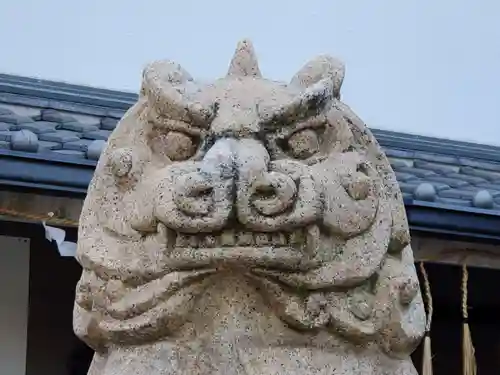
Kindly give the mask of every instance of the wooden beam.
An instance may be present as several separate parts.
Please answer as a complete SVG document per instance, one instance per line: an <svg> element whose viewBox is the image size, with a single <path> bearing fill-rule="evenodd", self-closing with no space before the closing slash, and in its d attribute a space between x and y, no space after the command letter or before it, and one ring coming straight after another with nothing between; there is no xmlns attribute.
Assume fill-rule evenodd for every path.
<svg viewBox="0 0 500 375"><path fill-rule="evenodd" d="M475 267L495 269L500 269L500 246L496 245L474 242L476 243L469 242L451 241L444 239L438 239L427 237L412 236L412 245L415 261L421 261L446 264L457 265L467 264L468 266Z"/></svg>

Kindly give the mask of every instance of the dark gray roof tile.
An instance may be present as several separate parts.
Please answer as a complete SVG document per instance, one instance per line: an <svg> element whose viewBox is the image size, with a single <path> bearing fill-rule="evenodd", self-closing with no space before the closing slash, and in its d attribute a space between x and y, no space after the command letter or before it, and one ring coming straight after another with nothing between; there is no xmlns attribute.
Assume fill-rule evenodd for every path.
<svg viewBox="0 0 500 375"><path fill-rule="evenodd" d="M458 159L456 156L450 155L445 155L420 151L415 151L414 153L414 157L416 160L420 160L438 163L440 163L456 165L458 164Z"/></svg>
<svg viewBox="0 0 500 375"><path fill-rule="evenodd" d="M471 200L477 191L472 190L456 189L448 189L450 190L445 190L441 192L440 192L439 196L443 198L463 199L467 200Z"/></svg>
<svg viewBox="0 0 500 375"><path fill-rule="evenodd" d="M433 200L434 202L437 197L437 193L435 188L434 185L429 183L423 182L418 185L414 192L414 198L417 200L432 202Z"/></svg>
<svg viewBox="0 0 500 375"><path fill-rule="evenodd" d="M44 108L48 106L49 100L41 98L34 97L21 95L17 95L12 93L4 92L0 92L0 102L12 104L21 105L32 108Z"/></svg>
<svg viewBox="0 0 500 375"><path fill-rule="evenodd" d="M86 155L88 159L93 160L98 160L102 152L105 147L107 142L102 140L94 140L89 146L87 150L87 154Z"/></svg>
<svg viewBox="0 0 500 375"><path fill-rule="evenodd" d="M474 176L458 173L451 173L453 174L449 174L445 177L450 178L456 179L458 180L462 180L471 184L485 183L489 180L487 180L481 177Z"/></svg>
<svg viewBox="0 0 500 375"><path fill-rule="evenodd" d="M99 130L95 131L91 131L83 134L83 138L93 140L107 140L109 137L111 133L111 131L103 130Z"/></svg>
<svg viewBox="0 0 500 375"><path fill-rule="evenodd" d="M101 129L106 130L114 130L119 120L115 118L107 117L101 119Z"/></svg>
<svg viewBox="0 0 500 375"><path fill-rule="evenodd" d="M415 190L420 184L419 180L414 182L399 182L399 185L402 192L405 193L413 194Z"/></svg>
<svg viewBox="0 0 500 375"><path fill-rule="evenodd" d="M497 163L483 160L479 159L473 159L461 157L459 159L459 164L464 166L467 167L472 167L485 170L490 171L500 172L500 163Z"/></svg>
<svg viewBox="0 0 500 375"><path fill-rule="evenodd" d="M20 130L29 130L36 134L52 133L56 131L56 128L58 124L54 122L40 121L36 121L36 122L20 124L16 127Z"/></svg>
<svg viewBox="0 0 500 375"><path fill-rule="evenodd" d="M54 100L49 100L47 107L51 109L70 112L74 113L78 113L83 107L79 104L69 102L65 102ZM106 116L108 111L106 108L97 106L87 106L85 112L85 114L97 116L101 117Z"/></svg>
<svg viewBox="0 0 500 375"><path fill-rule="evenodd" d="M100 130L99 129L99 123L97 122L93 124L86 124L76 121L72 121L74 122L67 122L60 124L59 128L61 129L74 131L77 132L83 133Z"/></svg>
<svg viewBox="0 0 500 375"><path fill-rule="evenodd" d="M459 169L458 167L454 165L450 165L434 163L419 160L415 160L414 163L414 167L418 168L432 171L437 173L442 174L456 173Z"/></svg>
<svg viewBox="0 0 500 375"><path fill-rule="evenodd" d="M64 143L63 144L63 149L70 150L77 150L86 152L89 146L93 141L92 140L84 139L80 139L76 141L72 141Z"/></svg>
<svg viewBox="0 0 500 375"><path fill-rule="evenodd" d="M413 160L409 160L389 158L389 161L391 165L394 170L398 170L400 168L404 168L411 167L413 164Z"/></svg>
<svg viewBox="0 0 500 375"><path fill-rule="evenodd" d="M424 178L437 175L435 172L428 170L418 168L410 167L406 167L408 166L404 167L396 167L395 169L400 172L405 172L411 174L412 174L417 177Z"/></svg>
<svg viewBox="0 0 500 375"><path fill-rule="evenodd" d="M444 190L439 192L439 196L448 198L452 198L469 200L473 198L478 192L484 190L488 190L491 195L496 198L500 196L500 190L492 190L481 188L470 188L465 189L456 189Z"/></svg>
<svg viewBox="0 0 500 375"><path fill-rule="evenodd" d="M39 149L42 150L57 150L62 148L62 147L61 143L56 142L44 141L40 141L39 139Z"/></svg>
<svg viewBox="0 0 500 375"><path fill-rule="evenodd" d="M425 180L434 183L441 183L453 188L462 188L469 185L470 184L466 181L460 180L461 179L452 178L441 176L429 176L431 177L426 177Z"/></svg>
<svg viewBox="0 0 500 375"><path fill-rule="evenodd" d="M412 180L416 180L417 178L416 176L410 173L395 171L396 177L398 181L403 182L407 182Z"/></svg>
<svg viewBox="0 0 500 375"><path fill-rule="evenodd" d="M500 180L500 173L487 170L477 169L479 168L465 167L461 167L460 169L460 173L467 175L484 178L485 179L491 181Z"/></svg>
<svg viewBox="0 0 500 375"><path fill-rule="evenodd" d="M413 159L414 157L414 152L410 150L394 149L387 149L385 152L387 157L394 158L402 158Z"/></svg>
<svg viewBox="0 0 500 375"><path fill-rule="evenodd" d="M494 207L494 202L493 197L490 191L486 190L482 190L477 192L472 201L472 205L475 207L486 209L490 209Z"/></svg>
<svg viewBox="0 0 500 375"><path fill-rule="evenodd" d="M81 135L80 133L66 130L57 130L57 131L53 133L49 133L41 134L39 138L41 139L39 140L47 141L63 143L75 141L77 141L80 139Z"/></svg>
<svg viewBox="0 0 500 375"><path fill-rule="evenodd" d="M35 121L31 118L26 116L22 116L14 114L0 114L0 122L3 122L17 125L27 123L33 122Z"/></svg>
<svg viewBox="0 0 500 375"><path fill-rule="evenodd" d="M485 182L487 183L480 183L475 185L477 188L491 190L496 190L500 191L500 182L498 183L489 183Z"/></svg>
<svg viewBox="0 0 500 375"><path fill-rule="evenodd" d="M114 118L119 120L120 119L124 116L125 112L126 111L121 110L117 110L111 109L106 112L106 116L109 117Z"/></svg>
<svg viewBox="0 0 500 375"><path fill-rule="evenodd" d="M50 151L52 152L59 155L65 155L73 157L84 158L85 158L85 152L81 151L73 150L53 150L55 151Z"/></svg>
<svg viewBox="0 0 500 375"><path fill-rule="evenodd" d="M11 149L16 151L33 152L37 152L39 147L37 135L32 132L28 130L21 130L13 132L10 141L11 145Z"/></svg>
<svg viewBox="0 0 500 375"><path fill-rule="evenodd" d="M0 107L0 115L4 115L13 114L12 110L11 110L8 108L4 107Z"/></svg>
<svg viewBox="0 0 500 375"><path fill-rule="evenodd" d="M74 117L65 113L52 109L46 109L41 111L41 120L60 123L68 122L72 122L76 120L75 119Z"/></svg>
<svg viewBox="0 0 500 375"><path fill-rule="evenodd" d="M466 190L470 191L474 194L476 194L480 191L486 190L487 191L495 198L500 196L500 185L491 185L491 188L487 188L476 186L469 186L461 188L461 190Z"/></svg>
<svg viewBox="0 0 500 375"><path fill-rule="evenodd" d="M443 190L450 189L450 186L446 184L435 181L432 181L431 178L425 178L417 180L420 183L426 183L431 184L434 188L435 190L439 192Z"/></svg>
<svg viewBox="0 0 500 375"><path fill-rule="evenodd" d="M14 131L0 131L0 139L1 141L5 141L10 142L13 132Z"/></svg>

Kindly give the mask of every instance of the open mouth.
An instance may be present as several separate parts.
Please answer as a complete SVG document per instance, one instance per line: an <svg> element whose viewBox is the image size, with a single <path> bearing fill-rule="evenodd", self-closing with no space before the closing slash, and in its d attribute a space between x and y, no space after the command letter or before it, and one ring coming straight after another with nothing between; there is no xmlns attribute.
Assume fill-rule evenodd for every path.
<svg viewBox="0 0 500 375"><path fill-rule="evenodd" d="M299 269L309 269L317 263L311 260L310 254L315 242L314 238L316 226L303 228L298 228L292 232L253 232L241 230L227 230L217 233L192 235L183 233L176 233L175 246L169 254L169 266L180 269L187 268L226 265L247 267L255 266L265 268L298 270Z"/></svg>
<svg viewBox="0 0 500 375"><path fill-rule="evenodd" d="M320 261L315 256L318 249L319 227L315 224L300 228L296 228L292 231L266 232L252 232L242 228L232 229L226 229L219 232L191 234L177 232L160 224L166 232L165 246L168 256L166 267L173 269L183 270L225 266L232 268L238 268L257 267L263 269L288 270L309 270L320 265ZM118 232L110 228L106 228L106 233L119 238L123 237ZM147 238L149 234L143 233L141 238Z"/></svg>
<svg viewBox="0 0 500 375"><path fill-rule="evenodd" d="M306 230L299 229L293 232L276 232L272 233L260 232L262 233L255 232L231 230L225 230L216 234L177 234L175 244L175 248L189 248L193 249L208 248L241 247L253 246L260 247L292 247L299 249L305 245L307 236Z"/></svg>

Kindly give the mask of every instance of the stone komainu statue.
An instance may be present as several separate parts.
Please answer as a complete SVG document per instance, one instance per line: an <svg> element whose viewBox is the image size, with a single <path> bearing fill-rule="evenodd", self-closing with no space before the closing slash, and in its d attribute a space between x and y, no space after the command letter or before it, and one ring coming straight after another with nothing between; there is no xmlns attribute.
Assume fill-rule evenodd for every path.
<svg viewBox="0 0 500 375"><path fill-rule="evenodd" d="M417 374L409 357L424 333L425 315L414 265L406 216L399 187L386 157L365 124L339 99L345 69L343 63L325 55L308 62L288 84L262 78L251 44L245 40L239 44L226 77L209 84L197 83L183 68L170 61L157 61L145 67L139 101L127 112L111 136L97 166L81 215L77 257L84 269L76 293L74 328L77 335L96 351L89 375L271 374Z"/></svg>

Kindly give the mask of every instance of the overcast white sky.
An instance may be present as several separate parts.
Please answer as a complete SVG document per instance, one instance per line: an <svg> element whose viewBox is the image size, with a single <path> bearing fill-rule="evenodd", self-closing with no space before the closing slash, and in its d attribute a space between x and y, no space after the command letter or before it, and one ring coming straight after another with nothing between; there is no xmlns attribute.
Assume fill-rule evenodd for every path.
<svg viewBox="0 0 500 375"><path fill-rule="evenodd" d="M0 4L0 72L8 73L117 89L137 91L142 67L148 61L159 58L170 58L180 63L193 75L205 80L224 75L238 39L251 37L258 54L262 72L271 78L287 80L309 59L320 53L329 53L342 59L348 64L343 99L372 127L500 145L500 2L492 0L309 0L305 1L263 0L241 1L93 0L78 1L58 0L2 0Z"/></svg>

